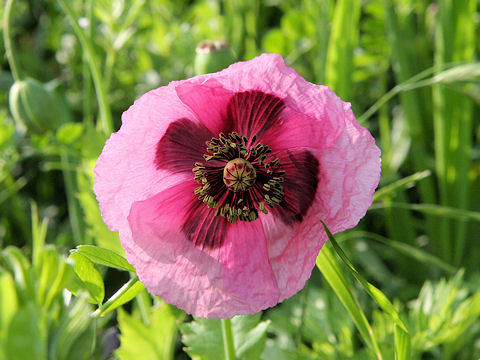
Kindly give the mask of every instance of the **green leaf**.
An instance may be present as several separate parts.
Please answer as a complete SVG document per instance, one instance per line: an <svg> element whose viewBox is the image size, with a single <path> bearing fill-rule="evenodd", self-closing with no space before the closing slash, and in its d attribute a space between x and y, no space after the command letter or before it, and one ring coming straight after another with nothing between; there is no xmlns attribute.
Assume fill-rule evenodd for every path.
<svg viewBox="0 0 480 360"><path fill-rule="evenodd" d="M323 220L322 223L329 238L335 250L340 257L347 266L354 276L361 284L367 292L387 314L389 314L392 319L396 324L398 326L406 332L409 333L405 325L400 318L395 308L384 294L377 288L364 279L356 270L351 262L345 254L329 230Z"/></svg>
<svg viewBox="0 0 480 360"><path fill-rule="evenodd" d="M92 352L93 352L96 333L95 328L96 324L91 317L91 305L87 303L86 298L79 298L71 302L64 310L55 325L54 333L50 335L49 348L50 358L57 360L76 360L93 359Z"/></svg>
<svg viewBox="0 0 480 360"><path fill-rule="evenodd" d="M92 314L95 316L102 316L111 311L131 300L136 296L143 290L145 289L144 285L138 281L138 277L136 275L125 284L111 297L99 308Z"/></svg>
<svg viewBox="0 0 480 360"><path fill-rule="evenodd" d="M394 249L400 253L410 257L416 260L421 263L434 266L447 272L451 274L455 273L457 269L433 255L421 249L411 245L402 242L389 239L377 234L365 231L351 231L353 232L344 233L344 240L346 239L362 237L369 238L379 242Z"/></svg>
<svg viewBox="0 0 480 360"><path fill-rule="evenodd" d="M316 264L319 269L336 294L347 310L364 341L374 353L377 359L382 359L382 355L379 348L377 341L373 335L372 329L363 311L354 296L353 292L338 263L329 249L325 246L324 246L317 257Z"/></svg>
<svg viewBox="0 0 480 360"><path fill-rule="evenodd" d="M8 331L10 323L18 308L18 303L17 294L14 281L10 273L4 272L0 267L0 359L6 359L6 354L4 353L6 345L6 340L8 335Z"/></svg>
<svg viewBox="0 0 480 360"><path fill-rule="evenodd" d="M121 360L129 360L138 358L139 354L139 349L141 349L141 358L147 360L168 360L173 359L175 346L178 330L178 324L185 316L184 312L166 303L163 303L153 311L150 316L150 325L146 325L136 317L128 314L120 308L118 312L118 321L120 332L120 347L115 351L115 355Z"/></svg>
<svg viewBox="0 0 480 360"><path fill-rule="evenodd" d="M40 256L36 266L38 274L37 287L38 296L41 303L45 303L46 295L51 289L52 285L59 274L59 265L61 260L56 249L52 246L46 246L38 255Z"/></svg>
<svg viewBox="0 0 480 360"><path fill-rule="evenodd" d="M72 253L69 258L74 261L74 266L73 266L77 281L70 283L68 289L74 294L78 296L81 290L86 290L89 296L89 301L98 305L102 304L104 297L104 285L102 277L91 261L86 257L78 253Z"/></svg>
<svg viewBox="0 0 480 360"><path fill-rule="evenodd" d="M188 324L184 324L180 327L182 334L182 341L186 346L185 351L193 358L200 358L203 360L225 360L225 353L220 349L224 349L221 324L220 319L209 319L197 318ZM237 316L231 319L232 329L236 358L252 360L259 359L265 345L266 333L270 321L264 321L260 322L261 313L258 314L245 316Z"/></svg>
<svg viewBox="0 0 480 360"><path fill-rule="evenodd" d="M432 215L461 220L471 220L480 222L480 212L465 210L458 208L433 204L414 204L398 203L394 203L384 204L378 203L371 206L370 210L377 209L381 209L389 207L398 208L408 209L424 213L428 215Z"/></svg>
<svg viewBox="0 0 480 360"><path fill-rule="evenodd" d="M19 303L25 303L32 299L36 299L37 295L34 286L32 276L32 270L29 261L18 247L8 246L1 254L7 268L13 275L17 292Z"/></svg>
<svg viewBox="0 0 480 360"><path fill-rule="evenodd" d="M126 259L111 250L91 245L79 245L76 249L72 250L72 253L77 253L81 254L86 257L91 261L95 263L115 268L132 272L136 272L132 265L129 264Z"/></svg>
<svg viewBox="0 0 480 360"><path fill-rule="evenodd" d="M411 187L420 181L430 176L431 172L428 170L424 170L426 171L419 172L403 178L396 181L391 184L384 186L376 191L373 196L373 200L374 202L384 197L395 193L406 188Z"/></svg>
<svg viewBox="0 0 480 360"><path fill-rule="evenodd" d="M357 0L341 0L336 2L329 41L325 73L326 77L326 85L330 86L342 99L349 101L352 99L353 91L353 72L354 68L353 64L354 54L354 50L358 42L361 1Z"/></svg>
<svg viewBox="0 0 480 360"><path fill-rule="evenodd" d="M8 329L8 333L5 350L7 359L24 359L47 360L47 338L46 327L41 312L32 305L34 304L30 303L26 306L19 308L11 320L10 325Z"/></svg>
<svg viewBox="0 0 480 360"><path fill-rule="evenodd" d="M57 131L56 136L58 141L63 144L68 145L73 143L80 138L84 129L83 124L79 123L66 123L61 126Z"/></svg>
<svg viewBox="0 0 480 360"><path fill-rule="evenodd" d="M396 325L394 330L395 344L395 348L396 360L411 360L411 341L410 337L406 332Z"/></svg>

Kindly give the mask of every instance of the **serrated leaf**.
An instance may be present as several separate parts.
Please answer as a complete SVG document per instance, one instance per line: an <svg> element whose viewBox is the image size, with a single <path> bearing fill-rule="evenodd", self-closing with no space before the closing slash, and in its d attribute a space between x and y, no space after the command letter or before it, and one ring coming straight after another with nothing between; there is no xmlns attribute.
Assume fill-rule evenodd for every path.
<svg viewBox="0 0 480 360"><path fill-rule="evenodd" d="M221 320L217 319L209 319L198 318L187 324L183 324L180 328L183 335L181 340L186 346L185 351L193 358L199 358L203 360L220 360L225 359L222 333ZM245 316L237 316L231 319L231 324L236 357L240 359L252 360L259 359L265 346L266 334L269 322L265 321L260 322L261 313L258 314Z"/></svg>
<svg viewBox="0 0 480 360"><path fill-rule="evenodd" d="M102 304L104 297L104 285L102 277L91 261L86 257L78 253L72 253L69 258L74 262L73 267L76 281L72 281L67 288L74 294L78 296L80 291L84 290L88 293L90 302L95 303L99 305Z"/></svg>
<svg viewBox="0 0 480 360"><path fill-rule="evenodd" d="M127 260L113 251L108 249L103 248L91 245L81 245L76 248L71 252L76 252L86 257L91 261L95 263L127 271L136 272L133 266L129 264Z"/></svg>
<svg viewBox="0 0 480 360"><path fill-rule="evenodd" d="M147 360L168 360L173 359L174 353L175 343L178 331L177 323L185 316L185 312L163 302L161 306L152 311L150 318L150 325L147 326L133 315L129 315L120 308L118 312L118 320L120 332L120 347L116 350L115 355L121 360L129 360L138 358L139 354L139 349L141 349L141 358Z"/></svg>

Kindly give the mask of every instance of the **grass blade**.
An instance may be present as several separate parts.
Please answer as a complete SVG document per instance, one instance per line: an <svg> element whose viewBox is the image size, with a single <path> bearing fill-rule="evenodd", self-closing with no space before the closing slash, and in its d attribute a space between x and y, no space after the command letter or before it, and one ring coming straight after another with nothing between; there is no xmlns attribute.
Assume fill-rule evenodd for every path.
<svg viewBox="0 0 480 360"><path fill-rule="evenodd" d="M333 19L327 54L326 67L326 84L332 88L342 99L348 101L352 99L353 79L353 67L354 49L358 41L360 9L361 4L359 0L339 0L336 4Z"/></svg>
<svg viewBox="0 0 480 360"><path fill-rule="evenodd" d="M353 292L338 263L329 249L325 245L317 257L316 264L319 269L338 297L347 310L364 341L374 353L377 359L383 359L377 342L375 338L371 327L363 311L354 296Z"/></svg>
<svg viewBox="0 0 480 360"><path fill-rule="evenodd" d="M335 250L340 257L347 266L354 276L361 284L372 298L392 319L398 327L408 333L406 326L400 318L397 312L392 304L384 294L377 288L364 279L357 271L351 262L338 244L326 225L322 220L322 223L329 238Z"/></svg>
<svg viewBox="0 0 480 360"><path fill-rule="evenodd" d="M399 326L395 326L394 332L395 342L395 350L396 360L411 360L411 340L409 335L403 330Z"/></svg>

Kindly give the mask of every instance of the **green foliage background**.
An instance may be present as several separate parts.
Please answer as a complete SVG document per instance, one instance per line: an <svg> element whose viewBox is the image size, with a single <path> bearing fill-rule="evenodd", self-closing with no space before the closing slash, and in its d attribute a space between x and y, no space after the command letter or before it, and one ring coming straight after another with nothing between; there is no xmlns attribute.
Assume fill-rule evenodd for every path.
<svg viewBox="0 0 480 360"><path fill-rule="evenodd" d="M0 360L47 359L306 359L476 359L480 357L480 121L479 13L477 0L216 0L37 0L1 0L2 27L0 93ZM310 82L329 85L344 101L350 101L358 120L372 132L382 150L382 180L370 210L357 228L334 236L318 256L316 268L304 291L262 314L235 318L228 322L193 318L147 293L123 255L117 234L110 232L103 223L93 192L93 167L109 134L119 128L121 115L143 92L194 75L195 46L204 39L227 39L237 60L247 60L263 52L276 52Z"/></svg>

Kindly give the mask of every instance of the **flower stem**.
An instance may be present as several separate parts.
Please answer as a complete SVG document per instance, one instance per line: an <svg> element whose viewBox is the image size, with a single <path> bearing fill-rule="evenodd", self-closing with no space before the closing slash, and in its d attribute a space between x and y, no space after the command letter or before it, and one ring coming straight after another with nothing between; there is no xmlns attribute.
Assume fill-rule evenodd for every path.
<svg viewBox="0 0 480 360"><path fill-rule="evenodd" d="M221 319L224 349L225 357L226 360L234 360L236 359L234 347L232 331L231 326L231 321L228 317L227 319Z"/></svg>
<svg viewBox="0 0 480 360"><path fill-rule="evenodd" d="M6 54L12 74L15 80L21 80L23 76L21 71L19 62L15 48L13 44L13 41L11 33L11 29L12 11L14 0L7 0L4 11L3 26L3 30L5 48Z"/></svg>

